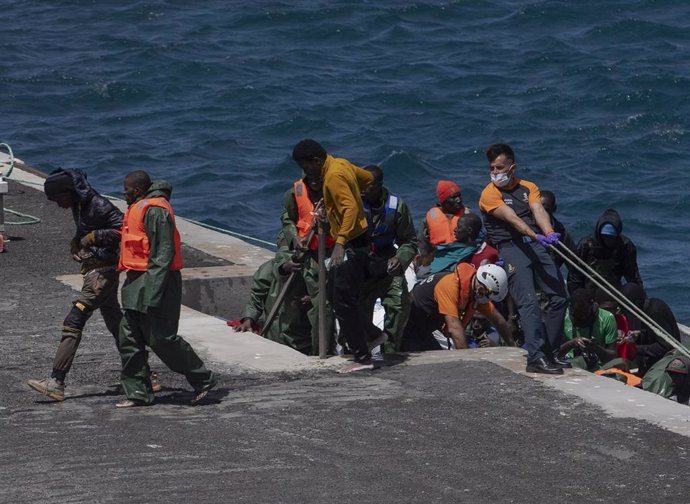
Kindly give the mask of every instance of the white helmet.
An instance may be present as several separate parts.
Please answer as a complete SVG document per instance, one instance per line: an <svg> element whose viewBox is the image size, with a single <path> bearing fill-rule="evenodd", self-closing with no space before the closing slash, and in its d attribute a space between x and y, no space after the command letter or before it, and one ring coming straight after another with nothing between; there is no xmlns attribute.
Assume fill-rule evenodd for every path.
<svg viewBox="0 0 690 504"><path fill-rule="evenodd" d="M495 264L487 264L479 267L476 276L478 282L488 289L488 295L491 300L499 302L505 298L508 292L508 285L507 274L503 268Z"/></svg>

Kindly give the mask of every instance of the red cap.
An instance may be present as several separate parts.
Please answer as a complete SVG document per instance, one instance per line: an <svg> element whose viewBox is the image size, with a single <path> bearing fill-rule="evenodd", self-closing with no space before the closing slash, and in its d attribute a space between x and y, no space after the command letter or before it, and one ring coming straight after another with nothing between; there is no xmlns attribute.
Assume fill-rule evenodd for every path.
<svg viewBox="0 0 690 504"><path fill-rule="evenodd" d="M442 180L438 182L436 191L439 202L442 203L447 199L457 193L460 193L460 188L456 183L449 181L444 181Z"/></svg>

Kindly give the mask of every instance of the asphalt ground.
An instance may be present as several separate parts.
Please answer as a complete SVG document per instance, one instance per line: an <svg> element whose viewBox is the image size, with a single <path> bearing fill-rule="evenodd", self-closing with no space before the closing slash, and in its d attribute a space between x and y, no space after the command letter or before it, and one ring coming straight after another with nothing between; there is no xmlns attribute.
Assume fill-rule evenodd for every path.
<svg viewBox="0 0 690 504"><path fill-rule="evenodd" d="M372 502L382 503L419 502L687 502L690 488L687 475L689 439L641 421L607 416L600 408L491 363L464 361L412 366L391 358L386 368L353 376L342 376L329 371L308 371L291 374L246 374L203 354L209 366L220 373L219 385L201 406L188 406L192 393L184 379L167 370L153 357L153 366L161 371L163 388L154 407L117 410L119 361L112 339L98 313L90 320L67 384L67 399L60 404L48 401L25 386L25 379L47 377L60 336L60 328L75 293L54 278L78 270L66 251L73 229L70 213L46 201L41 193L12 184L4 206L42 218L40 225L8 227L12 240L0 258L0 339L4 347L0 378L0 503L217 502L279 503Z"/></svg>

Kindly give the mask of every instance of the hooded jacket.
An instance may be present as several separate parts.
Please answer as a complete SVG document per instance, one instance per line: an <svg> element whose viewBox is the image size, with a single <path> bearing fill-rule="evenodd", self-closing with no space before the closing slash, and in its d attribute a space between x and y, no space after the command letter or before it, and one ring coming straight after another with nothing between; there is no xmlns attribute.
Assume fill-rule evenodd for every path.
<svg viewBox="0 0 690 504"><path fill-rule="evenodd" d="M577 256L593 268L610 283L617 288L622 284L621 279L625 278L626 282L643 285L636 259L636 247L630 239L622 234L623 224L617 211L613 209L606 209L597 221L594 232L579 241L576 251ZM592 284L578 271L574 268L569 268L568 275L568 289L571 293L580 288L591 288L597 285ZM612 224L618 233L614 246L610 249L604 246L601 237L601 229L606 224Z"/></svg>
<svg viewBox="0 0 690 504"><path fill-rule="evenodd" d="M76 227L76 231L73 240L80 240L88 234L92 233L92 245L86 248L101 262L105 264L117 264L119 255L120 237L120 230L122 225L123 213L115 205L92 188L88 182L86 173L77 169L65 169L59 168L50 174L63 172L71 177L74 189L75 203L72 207L72 214Z"/></svg>

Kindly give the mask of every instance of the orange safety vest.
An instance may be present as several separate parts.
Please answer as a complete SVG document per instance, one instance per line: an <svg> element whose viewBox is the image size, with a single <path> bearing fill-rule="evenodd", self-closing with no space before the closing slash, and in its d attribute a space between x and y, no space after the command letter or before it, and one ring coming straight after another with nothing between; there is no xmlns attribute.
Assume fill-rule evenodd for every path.
<svg viewBox="0 0 690 504"><path fill-rule="evenodd" d="M121 246L118 270L146 271L148 267L150 248L150 244L146 231L144 221L147 210L151 207L158 207L166 209L169 213L174 226L174 241L175 253L170 267L171 271L181 270L183 266L182 261L180 236L175 224L174 213L170 204L165 197L153 197L139 200L128 207L124 216L121 232Z"/></svg>
<svg viewBox="0 0 690 504"><path fill-rule="evenodd" d="M455 235L455 231L458 221L465 211L464 208L456 215L450 218L438 207L434 207L427 212L426 218L429 234L430 242L434 245L448 244L456 241Z"/></svg>
<svg viewBox="0 0 690 504"><path fill-rule="evenodd" d="M313 217L314 204L309 197L308 190L306 185L301 178L293 184L294 193L298 214L298 220L296 224L298 235L303 238L307 236L312 228L314 216ZM311 251L318 251L318 236L315 234L308 246ZM334 239L329 235L326 236L326 247L331 249L335 244Z"/></svg>
<svg viewBox="0 0 690 504"><path fill-rule="evenodd" d="M463 328L467 326L474 315L475 309L475 303L470 303L472 281L476 274L476 268L470 263L461 263L456 264L455 274L460 286L459 303L464 303L464 306L459 306L459 311L461 322Z"/></svg>
<svg viewBox="0 0 690 504"><path fill-rule="evenodd" d="M642 379L632 373L626 372L614 367L614 368L601 369L594 372L595 375L603 376L610 375L620 375L626 379L626 385L636 387L642 383Z"/></svg>

